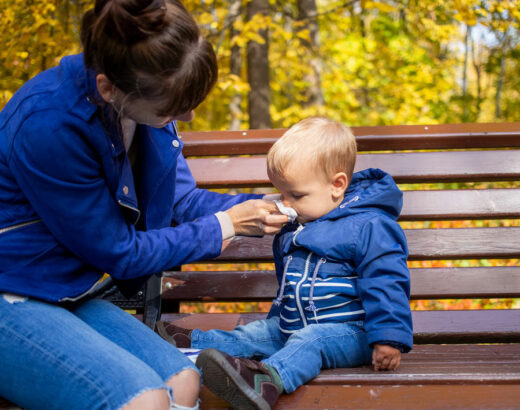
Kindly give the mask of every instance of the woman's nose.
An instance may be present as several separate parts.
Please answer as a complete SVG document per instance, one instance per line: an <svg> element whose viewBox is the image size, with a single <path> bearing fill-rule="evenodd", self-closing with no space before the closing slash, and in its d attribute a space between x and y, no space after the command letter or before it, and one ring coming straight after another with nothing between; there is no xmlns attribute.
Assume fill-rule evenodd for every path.
<svg viewBox="0 0 520 410"><path fill-rule="evenodd" d="M188 122L192 121L194 118L195 114L193 110L192 110L188 112L177 116L175 119L180 120L178 121Z"/></svg>

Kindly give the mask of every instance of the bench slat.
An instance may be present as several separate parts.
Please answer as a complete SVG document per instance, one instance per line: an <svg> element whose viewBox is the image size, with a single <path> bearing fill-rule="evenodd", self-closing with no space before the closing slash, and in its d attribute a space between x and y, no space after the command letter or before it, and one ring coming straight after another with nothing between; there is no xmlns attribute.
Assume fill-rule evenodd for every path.
<svg viewBox="0 0 520 410"><path fill-rule="evenodd" d="M471 228L449 229L409 229L405 230L409 248L409 260L473 259L520 258L520 227L505 227L501 228ZM266 236L261 238L236 237L224 251L222 255L215 260L219 261L272 261L272 236Z"/></svg>
<svg viewBox="0 0 520 410"><path fill-rule="evenodd" d="M494 123L489 124L462 124L387 126L365 127L352 127L353 131L356 136L359 151L405 150L418 149L492 148L511 147L520 147L520 123ZM263 130L189 132L181 132L185 145L183 151L186 156L225 155L250 154L266 154L273 143L284 133L286 129L271 129Z"/></svg>
<svg viewBox="0 0 520 410"><path fill-rule="evenodd" d="M413 153L369 154L362 154L358 156L355 171L370 168L381 168L393 176L397 183L448 182L515 180L520 179L520 150L495 151L437 152ZM271 186L267 176L265 156L259 157L201 158L188 159L188 164L199 187L210 188L253 187Z"/></svg>
<svg viewBox="0 0 520 410"><path fill-rule="evenodd" d="M520 218L520 189L485 189L469 190L442 190L420 191L403 191L403 207L400 220L405 221L428 220L497 219Z"/></svg>
<svg viewBox="0 0 520 410"><path fill-rule="evenodd" d="M500 345L416 345L412 351L403 357L402 365L397 372L374 372L369 366L357 367L349 372L344 369L334 369L323 371L311 384L340 384L344 383L375 384L423 384L466 383L470 384L493 383L506 383L520 381L520 345L516 344ZM498 369L507 370L502 372Z"/></svg>
<svg viewBox="0 0 520 410"><path fill-rule="evenodd" d="M346 409L391 409L400 410L437 409L490 409L495 408L512 409L517 408L520 398L520 389L515 384L499 385L491 383L479 385L401 385L397 386L379 385L356 385L352 384L327 386L319 385L304 385L291 395L282 396L275 406L274 410L329 409L341 408ZM225 403L212 401L210 397L203 395L201 409L229 408Z"/></svg>
<svg viewBox="0 0 520 410"><path fill-rule="evenodd" d="M368 366L353 368L324 370L314 379L289 396L282 396L277 404L276 409L327 408L336 408L348 398L348 408L387 408L404 409L431 408L431 404L435 402L435 408L495 408L499 402L501 408L516 408L520 397L520 390L517 385L520 377L520 345L451 345L447 346L425 345L416 345L412 351L403 357L400 369L394 372L375 372ZM205 408L226 408L226 404L204 388L201 395Z"/></svg>
<svg viewBox="0 0 520 410"><path fill-rule="evenodd" d="M520 297L520 266L504 267L444 268L421 268L411 269L411 299L468 298L505 298ZM275 297L278 287L274 271L249 271L196 271L166 272L163 281L163 299L168 300L191 301L247 301L270 300Z"/></svg>
<svg viewBox="0 0 520 410"><path fill-rule="evenodd" d="M463 343L520 343L520 310L512 309L508 310L461 310L439 311L412 311L414 327L414 344L442 343L458 344ZM265 318L265 313L199 313L195 314L162 314L162 320L171 321L182 327L208 330L213 328L226 330L230 330L241 324L246 324L254 320Z"/></svg>

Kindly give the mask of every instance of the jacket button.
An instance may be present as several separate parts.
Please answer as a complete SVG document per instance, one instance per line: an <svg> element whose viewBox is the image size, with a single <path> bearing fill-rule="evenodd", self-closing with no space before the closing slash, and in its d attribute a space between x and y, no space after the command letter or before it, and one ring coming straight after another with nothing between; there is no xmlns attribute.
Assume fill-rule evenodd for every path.
<svg viewBox="0 0 520 410"><path fill-rule="evenodd" d="M180 144L178 140L174 140L173 139L172 144L175 148L177 148L181 145Z"/></svg>
<svg viewBox="0 0 520 410"><path fill-rule="evenodd" d="M128 194L129 190L128 186L125 185L123 188L123 192L126 196Z"/></svg>

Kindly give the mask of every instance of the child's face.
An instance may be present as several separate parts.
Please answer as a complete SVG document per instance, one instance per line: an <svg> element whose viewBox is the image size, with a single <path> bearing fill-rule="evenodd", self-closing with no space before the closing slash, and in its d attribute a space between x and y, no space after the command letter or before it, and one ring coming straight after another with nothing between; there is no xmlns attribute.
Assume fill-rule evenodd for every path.
<svg viewBox="0 0 520 410"><path fill-rule="evenodd" d="M309 222L317 219L336 208L342 201L344 192L347 186L347 179L345 173L339 173L329 179L320 171L299 161L299 165L293 164L287 169L284 176L274 175L269 175L270 180L280 193L282 201L284 205L295 209L298 215L297 222L304 223Z"/></svg>

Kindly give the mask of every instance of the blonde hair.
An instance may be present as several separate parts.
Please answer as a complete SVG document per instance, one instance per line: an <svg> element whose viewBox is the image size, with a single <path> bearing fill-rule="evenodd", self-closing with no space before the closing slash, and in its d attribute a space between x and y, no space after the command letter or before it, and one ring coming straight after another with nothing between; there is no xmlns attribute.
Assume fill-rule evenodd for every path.
<svg viewBox="0 0 520 410"><path fill-rule="evenodd" d="M308 161L310 165L321 171L327 179L339 172L345 172L350 183L356 160L357 148L355 138L350 128L342 123L325 117L309 117L292 126L282 136L270 149L267 156L267 169L269 174L283 177L289 164L296 159Z"/></svg>

